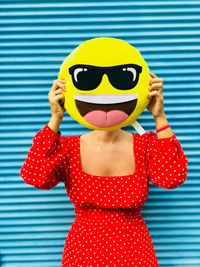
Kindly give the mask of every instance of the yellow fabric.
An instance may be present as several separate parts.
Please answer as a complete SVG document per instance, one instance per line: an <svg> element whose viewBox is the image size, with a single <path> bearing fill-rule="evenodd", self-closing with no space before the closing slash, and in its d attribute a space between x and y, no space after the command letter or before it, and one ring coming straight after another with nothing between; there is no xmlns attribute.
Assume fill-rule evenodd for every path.
<svg viewBox="0 0 200 267"><path fill-rule="evenodd" d="M106 130L115 130L133 123L147 106L150 100L147 96L149 92L149 82L151 78L149 74L149 69L143 57L137 49L123 40L114 38L104 37L94 38L82 43L71 52L63 62L58 75L58 79L62 79L66 80L66 84L67 90L65 94L65 102L64 104L65 108L71 117L81 124L91 129ZM75 101L75 95L85 95L86 97L89 95L102 95L113 96L118 95L122 97L124 95L132 95L137 93L138 97L136 107L126 120L119 124L111 127L98 127L86 121L82 115L80 114ZM94 90L83 91L76 88L72 82L72 78L68 71L71 66L77 64L85 64L103 67L115 66L125 64L136 64L141 66L142 68L137 85L133 89L125 90L119 90L112 86L105 74L103 76L100 85Z"/></svg>

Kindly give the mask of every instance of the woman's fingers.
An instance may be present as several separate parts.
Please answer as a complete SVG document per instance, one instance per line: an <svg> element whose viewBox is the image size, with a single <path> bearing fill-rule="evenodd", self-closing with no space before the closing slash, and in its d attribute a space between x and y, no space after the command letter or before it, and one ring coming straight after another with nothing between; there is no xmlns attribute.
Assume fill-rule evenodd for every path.
<svg viewBox="0 0 200 267"><path fill-rule="evenodd" d="M156 76L157 75L152 72L149 73L152 78L159 78Z"/></svg>
<svg viewBox="0 0 200 267"><path fill-rule="evenodd" d="M65 92L63 91L67 91L60 88L59 88L55 90L54 94L59 95L59 94L63 94Z"/></svg>
<svg viewBox="0 0 200 267"><path fill-rule="evenodd" d="M51 90L54 91L59 88L63 88L65 91L66 89L65 85L66 81L64 80L55 80L52 86Z"/></svg>
<svg viewBox="0 0 200 267"><path fill-rule="evenodd" d="M65 80L55 80L53 83L51 90L50 90L48 95L49 101L53 103L54 102L58 102L63 104L64 103L64 99L65 99L64 93L66 90L65 84L66 84Z"/></svg>
<svg viewBox="0 0 200 267"><path fill-rule="evenodd" d="M149 96L160 95L161 97L162 93L162 88L154 88L154 89L149 91Z"/></svg>
<svg viewBox="0 0 200 267"><path fill-rule="evenodd" d="M155 90L155 91L150 92L148 96L149 97L156 96L160 96L158 97L162 98L162 93L161 95L160 91Z"/></svg>
<svg viewBox="0 0 200 267"><path fill-rule="evenodd" d="M150 87L149 90L150 92L148 96L151 97L156 95L160 95L161 96L163 88L163 80L155 75L154 73L150 72L150 75L152 79L151 79L149 83Z"/></svg>
<svg viewBox="0 0 200 267"><path fill-rule="evenodd" d="M163 83L163 80L160 78L152 78L149 83L149 85L152 85L154 83Z"/></svg>
<svg viewBox="0 0 200 267"><path fill-rule="evenodd" d="M150 92L148 96L150 97L153 96L158 95L159 92L157 90L155 91Z"/></svg>
<svg viewBox="0 0 200 267"><path fill-rule="evenodd" d="M64 95L63 95L59 94L61 95L57 95L54 97L54 101L60 103L62 106L64 103L65 99Z"/></svg>
<svg viewBox="0 0 200 267"><path fill-rule="evenodd" d="M61 99L62 101L61 102L63 103L65 98L64 94L64 90L59 88L53 93L53 97L55 101L59 101L59 103Z"/></svg>
<svg viewBox="0 0 200 267"><path fill-rule="evenodd" d="M162 83L160 82L161 83L156 83L152 84L150 88L149 87L149 91L155 90L162 89Z"/></svg>
<svg viewBox="0 0 200 267"><path fill-rule="evenodd" d="M55 101L62 100L64 100L64 96L62 95L56 95L54 98Z"/></svg>

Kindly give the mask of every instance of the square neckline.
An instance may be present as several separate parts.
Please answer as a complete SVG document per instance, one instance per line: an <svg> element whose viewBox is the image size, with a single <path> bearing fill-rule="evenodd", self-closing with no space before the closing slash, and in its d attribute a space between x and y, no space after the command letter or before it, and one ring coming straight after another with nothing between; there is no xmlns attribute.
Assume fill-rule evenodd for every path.
<svg viewBox="0 0 200 267"><path fill-rule="evenodd" d="M137 161L136 154L137 156L136 149L135 141L136 139L136 134L132 132L131 131L132 137L132 148L133 156L135 163L135 171L132 173L125 175L96 175L85 172L82 167L81 163L80 146L80 139L82 135L78 135L78 163L79 171L85 175L92 177L109 178L128 177L136 175L138 167L137 166Z"/></svg>

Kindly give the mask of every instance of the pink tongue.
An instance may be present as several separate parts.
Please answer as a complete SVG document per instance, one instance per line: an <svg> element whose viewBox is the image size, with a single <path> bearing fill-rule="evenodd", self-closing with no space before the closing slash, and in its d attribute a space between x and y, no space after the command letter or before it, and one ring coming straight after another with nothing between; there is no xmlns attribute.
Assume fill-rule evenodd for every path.
<svg viewBox="0 0 200 267"><path fill-rule="evenodd" d="M115 126L121 123L127 119L128 117L128 115L124 112L120 110L112 110L107 112L100 110L95 110L88 113L84 116L84 119L91 124L95 125L95 126L104 128L109 127Z"/></svg>

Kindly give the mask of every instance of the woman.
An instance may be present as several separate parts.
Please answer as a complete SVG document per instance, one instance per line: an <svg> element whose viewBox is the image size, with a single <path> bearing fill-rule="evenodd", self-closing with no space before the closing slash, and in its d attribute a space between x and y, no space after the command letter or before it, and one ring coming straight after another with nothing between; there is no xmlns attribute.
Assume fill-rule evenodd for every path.
<svg viewBox="0 0 200 267"><path fill-rule="evenodd" d="M63 251L62 267L79 266L130 266L155 267L159 266L150 234L141 213L142 207L146 201L148 194L148 184L149 180L155 185L168 189L176 188L185 182L187 174L187 158L179 142L169 126L164 110L164 104L162 91L164 82L154 74L150 73L152 78L150 82L149 94L152 98L147 108L152 113L156 126L157 136L152 130L142 135L127 132L121 129L109 131L94 130L83 135L62 137L59 129L65 110L63 106L64 101L65 81L61 80L55 81L48 95L52 115L49 123L34 136L33 144L19 173L25 182L41 189L49 189L61 182L65 183L67 193L75 208L76 217L68 234Z"/></svg>

